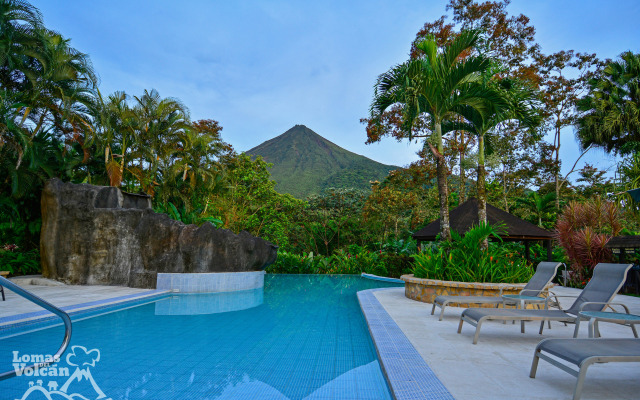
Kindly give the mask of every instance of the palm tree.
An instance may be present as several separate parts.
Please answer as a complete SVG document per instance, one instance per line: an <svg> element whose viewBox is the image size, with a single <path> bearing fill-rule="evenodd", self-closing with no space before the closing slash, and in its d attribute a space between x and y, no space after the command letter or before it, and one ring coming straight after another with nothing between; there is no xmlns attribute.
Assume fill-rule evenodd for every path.
<svg viewBox="0 0 640 400"><path fill-rule="evenodd" d="M185 136L185 132L189 127L189 112L187 107L178 100L173 98L162 98L156 90L145 91L141 97L134 96L136 103L133 109L137 119L136 134L136 143L135 156L139 159L137 177L144 191L152 196L155 192L154 187L159 185L158 181L161 177L160 165L170 160L178 149L178 142Z"/></svg>
<svg viewBox="0 0 640 400"><path fill-rule="evenodd" d="M25 68L28 61L27 53L33 54L33 49L37 47L38 37L36 31L42 27L42 17L38 9L26 2L13 0L0 0L0 83L2 87L11 90L18 90L25 79L24 72L20 73Z"/></svg>
<svg viewBox="0 0 640 400"><path fill-rule="evenodd" d="M513 79L506 78L502 79L490 79L485 88L493 93L484 108L477 108L465 105L456 108L457 113L464 117L464 121L448 121L443 124L443 133L461 130L468 132L478 137L477 193L478 203L478 217L480 223L486 223L486 203L485 138L502 124L511 121L517 121L522 126L532 129L538 124L540 119L536 111L537 96L533 90L527 87L523 83ZM494 71L490 71L489 76L494 76Z"/></svg>
<svg viewBox="0 0 640 400"><path fill-rule="evenodd" d="M52 149L64 152L69 150L74 141L83 145L84 135L88 126L87 106L92 100L94 88L97 80L87 56L69 46L69 41L44 27L38 10L26 2L14 0L0 0L0 88L1 117L0 126L0 157L5 158L3 165L7 165L6 159L10 159L14 167L3 176L11 176L13 191L21 184L14 179L23 176L34 176L19 171L26 161L33 174L44 177L48 174L41 170L48 161L44 159L34 159L49 153L35 150L44 148L42 141L65 138L65 147L59 148L59 142L50 144ZM85 161L88 155L85 151Z"/></svg>
<svg viewBox="0 0 640 400"><path fill-rule="evenodd" d="M517 199L518 203L526 208L536 216L538 226L543 227L542 222L542 218L544 214L551 211L556 207L554 203L556 198L555 192L551 192L543 196L541 196L538 192L530 191L526 197Z"/></svg>
<svg viewBox="0 0 640 400"><path fill-rule="evenodd" d="M453 118L461 107L467 106L483 113L493 100L494 92L487 89L483 82L483 74L491 68L493 60L481 54L468 54L478 45L480 38L479 30L464 31L449 44L439 50L435 37L431 36L416 45L423 55L419 58L410 60L391 69L378 77L371 109L371 118L375 123L380 124L384 112L398 104L402 105L403 129L408 133L410 141L415 136L413 130L415 124L422 118L426 118L432 129L431 137L425 143L436 158L440 213L441 238L450 240L450 229L448 203L447 169L443 153L442 123Z"/></svg>
<svg viewBox="0 0 640 400"><path fill-rule="evenodd" d="M131 148L134 144L136 137L134 126L135 122L135 114L127 103L128 97L125 92L117 91L111 94L105 99L98 90L95 101L90 108L90 113L92 117L92 133L90 139L90 144L94 144L100 153L104 153L104 164L110 186L120 186L125 178L124 175L131 157Z"/></svg>
<svg viewBox="0 0 640 400"><path fill-rule="evenodd" d="M628 154L640 151L640 54L634 54L630 51L622 54L620 60L609 63L604 69L599 77L589 82L590 89L588 94L577 102L578 110L583 113L577 122L577 136L583 148L587 148L591 145L599 146L609 152L613 151Z"/></svg>

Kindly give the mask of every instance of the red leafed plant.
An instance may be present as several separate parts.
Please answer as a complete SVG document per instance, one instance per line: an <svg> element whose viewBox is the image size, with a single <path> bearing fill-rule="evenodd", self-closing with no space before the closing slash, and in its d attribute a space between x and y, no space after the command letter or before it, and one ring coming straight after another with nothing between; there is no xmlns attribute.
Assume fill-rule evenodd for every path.
<svg viewBox="0 0 640 400"><path fill-rule="evenodd" d="M566 206L556 225L556 239L564 249L570 262L568 279L571 284L577 286L584 286L592 274L593 269L596 264L613 260L611 250L605 247L609 240L620 232L622 228L620 222L619 210L616 204L597 197L585 203L571 202Z"/></svg>

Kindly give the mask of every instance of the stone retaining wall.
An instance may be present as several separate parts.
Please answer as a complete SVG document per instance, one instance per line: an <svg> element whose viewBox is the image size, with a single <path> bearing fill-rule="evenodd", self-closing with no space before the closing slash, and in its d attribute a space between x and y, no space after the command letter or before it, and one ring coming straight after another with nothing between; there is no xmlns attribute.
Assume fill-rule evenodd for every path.
<svg viewBox="0 0 640 400"><path fill-rule="evenodd" d="M405 297L427 303L433 303L436 296L443 295L476 296L498 296L502 288L502 294L518 294L524 287L526 283L512 284L480 283L475 282L471 283L466 282L446 281L415 278L412 274L400 276L405 283ZM494 308L496 304L488 304L480 305L478 304L454 303L461 307L479 307Z"/></svg>

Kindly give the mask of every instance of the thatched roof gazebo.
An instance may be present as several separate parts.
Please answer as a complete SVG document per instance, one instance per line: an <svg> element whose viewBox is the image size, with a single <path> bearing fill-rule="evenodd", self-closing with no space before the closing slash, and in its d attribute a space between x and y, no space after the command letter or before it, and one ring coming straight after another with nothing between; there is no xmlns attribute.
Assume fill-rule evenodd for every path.
<svg viewBox="0 0 640 400"><path fill-rule="evenodd" d="M552 254L552 249L551 245L553 237L553 233L539 227L491 205L487 203L487 222L491 225L503 224L505 233L500 237L505 241L520 241L524 242L527 260L529 257L529 243L532 241L544 241L547 249L547 259L551 262ZM451 229L463 235L473 225L479 224L478 215L478 202L476 198L471 198L454 209L450 211L450 223ZM418 241L418 245L424 241L434 241L440 232L440 222L438 218L416 232L411 236Z"/></svg>

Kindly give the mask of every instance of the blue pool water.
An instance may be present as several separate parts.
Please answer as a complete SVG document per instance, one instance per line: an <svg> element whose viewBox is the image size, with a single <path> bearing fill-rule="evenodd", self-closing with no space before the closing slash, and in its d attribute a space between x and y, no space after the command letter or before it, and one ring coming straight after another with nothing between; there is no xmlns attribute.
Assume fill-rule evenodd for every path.
<svg viewBox="0 0 640 400"><path fill-rule="evenodd" d="M74 393L93 400L103 394L105 399L291 399L391 399L376 357L376 353L356 297L356 291L379 287L396 287L401 285L365 279L357 276L266 275L264 290L219 294L171 296L151 303L87 319L74 321L71 347L56 366L68 369L47 369L47 375L56 372L72 376L18 377L0 382L0 399L80 399ZM59 344L64 329L59 326L0 340L0 369L11 370L14 357L53 353Z"/></svg>

